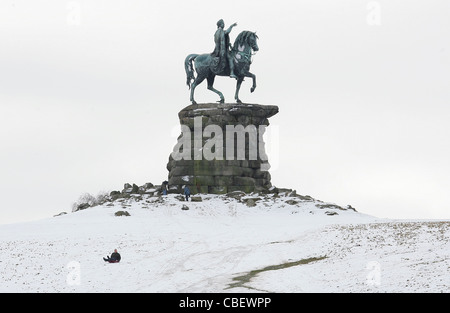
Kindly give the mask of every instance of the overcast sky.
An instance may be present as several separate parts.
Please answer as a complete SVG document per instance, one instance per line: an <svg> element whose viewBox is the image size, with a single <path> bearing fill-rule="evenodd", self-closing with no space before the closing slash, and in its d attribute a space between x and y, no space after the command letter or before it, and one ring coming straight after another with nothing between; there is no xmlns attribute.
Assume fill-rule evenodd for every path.
<svg viewBox="0 0 450 313"><path fill-rule="evenodd" d="M260 51L254 56L251 71L256 74L258 87L252 95L249 91L252 81L247 79L240 90L243 102L278 105L281 111L270 120L274 135L268 139L273 147L268 151L273 185L295 189L298 193L341 205L351 205L361 212L381 217L396 218L450 218L449 192L450 188L450 2L446 0L399 1L327 0L319 1L203 0L181 1L43 0L39 1L1 0L0 8L0 224L44 218L71 209L71 205L81 194L122 189L124 183L160 183L167 178L166 164L179 132L178 112L190 103L183 63L189 53L212 53L217 20L224 19L226 26L238 23L230 35L232 42L241 30L257 31ZM219 76L215 85L229 102L233 100L235 81ZM197 102L217 102L217 95L207 90L205 82L196 89Z"/></svg>

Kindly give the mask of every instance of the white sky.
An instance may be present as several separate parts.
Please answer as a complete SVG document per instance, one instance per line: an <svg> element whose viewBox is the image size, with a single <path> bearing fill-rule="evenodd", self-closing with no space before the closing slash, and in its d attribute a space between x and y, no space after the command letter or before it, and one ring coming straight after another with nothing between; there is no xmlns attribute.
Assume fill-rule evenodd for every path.
<svg viewBox="0 0 450 313"><path fill-rule="evenodd" d="M0 6L0 224L47 217L71 209L71 205L84 191L94 194L107 190L121 190L125 182L141 185L147 182L159 183L167 177L166 163L176 140L172 133L178 122L177 112L190 103L183 63L189 53L212 53L217 20L223 18L227 27L234 22L238 23L231 33L231 41L243 30L257 31L260 51L255 55L251 71L257 75L258 88L250 95L251 80L247 79L240 90L243 102L279 105L280 113L271 119L271 126L279 132L277 149L269 152L269 161L273 160L272 183L277 186L296 189L298 193L342 205L350 204L361 212L381 217L400 218L450 218L449 192L450 188L450 18L450 2L446 0L398 1L327 0L319 1L242 1L115 1L109 0L63 1L57 0L39 1L1 0ZM224 93L226 100L232 101L236 81L218 76L215 87ZM219 99L203 84L196 89L197 102L212 102Z"/></svg>

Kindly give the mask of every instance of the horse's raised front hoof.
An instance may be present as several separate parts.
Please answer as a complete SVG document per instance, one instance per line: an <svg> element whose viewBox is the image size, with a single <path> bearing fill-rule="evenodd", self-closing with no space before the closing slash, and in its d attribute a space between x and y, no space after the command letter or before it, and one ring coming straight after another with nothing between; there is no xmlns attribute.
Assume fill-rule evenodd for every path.
<svg viewBox="0 0 450 313"><path fill-rule="evenodd" d="M256 87L252 87L250 90L252 94L253 93Z"/></svg>

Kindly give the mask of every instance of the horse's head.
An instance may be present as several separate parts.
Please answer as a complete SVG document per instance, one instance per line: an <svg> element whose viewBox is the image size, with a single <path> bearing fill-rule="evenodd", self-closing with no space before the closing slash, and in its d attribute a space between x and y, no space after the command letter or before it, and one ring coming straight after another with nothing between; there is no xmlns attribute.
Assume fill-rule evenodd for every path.
<svg viewBox="0 0 450 313"><path fill-rule="evenodd" d="M235 41L234 46L235 50L239 46L245 45L249 47L254 51L258 51L259 49L257 42L258 37L255 32L246 31L242 31L237 37Z"/></svg>
<svg viewBox="0 0 450 313"><path fill-rule="evenodd" d="M257 41L258 37L255 32L254 34L253 32L249 39L249 43L252 48L253 51L258 51L259 49L258 44L257 46Z"/></svg>

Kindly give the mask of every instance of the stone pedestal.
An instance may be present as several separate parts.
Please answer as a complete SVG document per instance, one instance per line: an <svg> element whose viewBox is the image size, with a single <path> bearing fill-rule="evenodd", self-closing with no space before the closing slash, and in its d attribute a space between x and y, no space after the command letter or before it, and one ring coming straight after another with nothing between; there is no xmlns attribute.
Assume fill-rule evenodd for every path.
<svg viewBox="0 0 450 313"><path fill-rule="evenodd" d="M188 106L179 112L179 118L182 132L174 149L170 156L167 166L169 173L169 192L181 192L184 185L188 185L192 193L207 193L220 194L238 190L247 192L268 190L271 186L268 160L265 151L263 135L266 128L269 124L268 118L278 113L278 106L250 104L226 104L208 103Z"/></svg>

